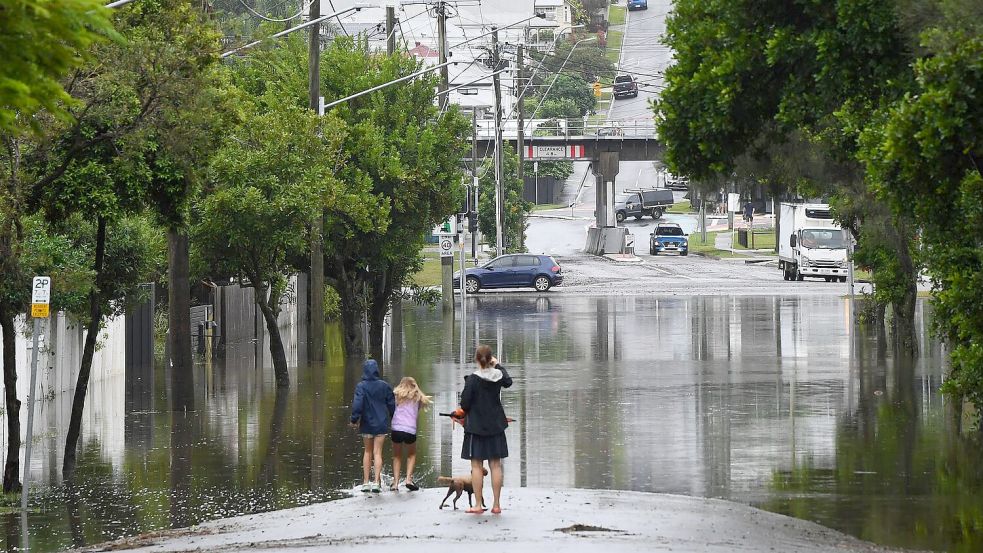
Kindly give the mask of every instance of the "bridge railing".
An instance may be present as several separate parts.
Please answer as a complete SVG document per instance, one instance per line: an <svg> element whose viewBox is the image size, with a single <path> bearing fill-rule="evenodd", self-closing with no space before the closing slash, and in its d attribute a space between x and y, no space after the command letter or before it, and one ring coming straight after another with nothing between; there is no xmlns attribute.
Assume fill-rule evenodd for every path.
<svg viewBox="0 0 983 553"><path fill-rule="evenodd" d="M656 130L654 121L650 119L624 120L586 120L578 118L576 119L542 119L526 121L523 126L525 137L557 137L573 139L601 137L633 139L656 139ZM494 120L479 120L477 127L478 139L487 140L494 140ZM503 139L516 139L518 127L516 120L507 120L502 123Z"/></svg>

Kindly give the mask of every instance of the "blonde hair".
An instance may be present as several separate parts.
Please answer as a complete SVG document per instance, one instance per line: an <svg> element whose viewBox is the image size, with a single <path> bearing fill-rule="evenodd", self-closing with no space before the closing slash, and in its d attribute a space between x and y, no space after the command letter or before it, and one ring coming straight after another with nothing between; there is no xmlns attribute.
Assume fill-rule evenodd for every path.
<svg viewBox="0 0 983 553"><path fill-rule="evenodd" d="M396 402L400 404L409 401L417 402L424 406L429 406L432 402L431 396L425 395L418 385L415 379L411 377L403 377L400 382L393 390L396 398Z"/></svg>

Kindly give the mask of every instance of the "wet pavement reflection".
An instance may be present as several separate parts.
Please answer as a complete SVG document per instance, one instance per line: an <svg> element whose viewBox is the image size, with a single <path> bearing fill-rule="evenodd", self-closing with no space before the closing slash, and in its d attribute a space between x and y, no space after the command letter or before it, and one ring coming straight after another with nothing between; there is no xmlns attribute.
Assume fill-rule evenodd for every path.
<svg viewBox="0 0 983 553"><path fill-rule="evenodd" d="M410 374L435 398L436 408L420 417L417 482L433 486L438 475L468 470L459 456L463 434L435 413L452 407L471 364L465 362L477 341L491 345L517 382L503 395L507 413L517 419L507 432L512 456L505 461L507 486L609 488L723 498L810 520L886 545L953 551L979 551L983 546L983 470L979 460L980 444L956 434L939 388L944 372L941 347L930 339L928 305L919 305L920 352L914 360L894 355L885 337L864 329L850 330L848 301L835 297L580 297L557 294L486 294L470 300L468 321L443 320L439 311L407 305L388 329L384 377L393 383ZM121 432L84 441L75 485L60 485L52 470L30 517L32 550L54 551L159 529L180 527L215 518L343 498L360 477L360 441L347 425L352 390L361 374L360 363L342 360L338 328L328 330L329 356L324 368L294 367L291 389L276 391L270 368L247 353L258 349L251 343L227 354L225 362L202 368L198 413L172 414L166 410L165 386L159 384L154 410L120 415ZM7 514L4 537L8 551L20 545L19 518ZM122 456L107 455L104 443L122 435Z"/></svg>

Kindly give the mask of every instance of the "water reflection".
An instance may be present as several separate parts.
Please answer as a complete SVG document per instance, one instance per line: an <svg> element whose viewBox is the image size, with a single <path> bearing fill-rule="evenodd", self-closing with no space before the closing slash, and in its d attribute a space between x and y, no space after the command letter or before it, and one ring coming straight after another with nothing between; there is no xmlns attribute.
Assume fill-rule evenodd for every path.
<svg viewBox="0 0 983 553"><path fill-rule="evenodd" d="M517 384L503 395L507 412L519 420L507 431L513 456L506 460L506 486L610 488L721 497L808 519L884 544L965 551L979 550L983 516L983 475L977 461L980 446L952 434L939 388L944 373L939 348L924 333L925 313L920 309L921 353L914 361L894 357L881 335L850 331L847 303L838 298L722 297L591 297L484 294L470 300L472 317L463 326L423 307L406 306L390 327L384 376L392 382L412 374L435 399L437 409L421 416L417 476L424 485L433 485L437 473L466 472L469 466L458 458L463 434L434 413L454 406L475 342L489 343L510 368ZM161 393L152 412L132 412L123 421L123 455L111 455L101 441L115 439L115 433L95 431L84 441L75 488L59 488L54 473L40 499L40 513L31 516L32 544L37 550L56 550L155 529L189 525L202 520L338 498L359 479L360 442L346 424L352 391L361 375L360 363L343 361L338 329L328 329L328 360L323 367L293 367L290 376L296 387L277 391L264 353L254 343L226 344L227 358L203 374L198 413L171 414ZM18 525L7 520L7 548L18 544L10 530Z"/></svg>

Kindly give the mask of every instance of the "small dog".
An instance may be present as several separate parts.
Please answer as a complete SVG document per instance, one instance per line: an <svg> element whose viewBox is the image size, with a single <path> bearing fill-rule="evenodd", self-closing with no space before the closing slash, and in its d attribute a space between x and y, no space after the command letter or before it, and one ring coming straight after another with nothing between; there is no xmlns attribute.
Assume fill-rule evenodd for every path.
<svg viewBox="0 0 983 553"><path fill-rule="evenodd" d="M439 508L443 509L447 500L452 494L457 493L452 502L453 509L457 510L456 502L466 491L468 495L469 507L472 507L474 489L473 488L472 478L469 473L467 476L453 477L438 477L437 482L440 485L448 485L448 491ZM483 475L488 475L488 470L482 467ZM484 503L480 507L485 508Z"/></svg>

